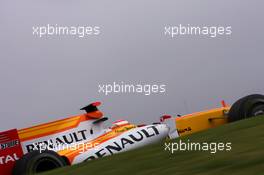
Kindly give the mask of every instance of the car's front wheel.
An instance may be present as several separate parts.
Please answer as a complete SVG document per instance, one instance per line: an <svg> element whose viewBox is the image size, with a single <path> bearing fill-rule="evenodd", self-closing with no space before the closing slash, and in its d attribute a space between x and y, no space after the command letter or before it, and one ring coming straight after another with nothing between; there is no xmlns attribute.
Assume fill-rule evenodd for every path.
<svg viewBox="0 0 264 175"><path fill-rule="evenodd" d="M264 115L264 95L257 94L253 94L240 99L232 105L228 115L229 122L231 122L243 119L257 116Z"/></svg>

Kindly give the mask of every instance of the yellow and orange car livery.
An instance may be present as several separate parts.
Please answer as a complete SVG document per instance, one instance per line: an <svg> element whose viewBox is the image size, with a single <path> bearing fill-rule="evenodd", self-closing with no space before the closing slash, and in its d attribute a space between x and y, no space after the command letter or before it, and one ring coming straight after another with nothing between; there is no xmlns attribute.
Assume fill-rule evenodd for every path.
<svg viewBox="0 0 264 175"><path fill-rule="evenodd" d="M1 175L29 175L60 167L74 164L126 151L154 143L166 138L171 138L171 139L190 134L245 118L264 114L264 95L254 94L243 98L234 103L231 108L222 101L222 107L176 117L165 115L160 118L160 123L156 123L148 125L134 125L124 120L116 121L112 126L107 128L103 127L104 122L108 119L97 108L100 104L99 102L93 103L83 108L87 113L70 117L65 119L39 125L28 128L18 130L14 129L0 133L0 169Z"/></svg>

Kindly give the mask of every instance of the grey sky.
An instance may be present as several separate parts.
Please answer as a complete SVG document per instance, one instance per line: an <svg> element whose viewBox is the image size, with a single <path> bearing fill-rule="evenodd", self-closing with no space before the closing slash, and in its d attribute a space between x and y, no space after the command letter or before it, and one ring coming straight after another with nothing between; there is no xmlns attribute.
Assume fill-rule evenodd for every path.
<svg viewBox="0 0 264 175"><path fill-rule="evenodd" d="M62 118L71 115L80 114L79 108L93 101L102 101L104 106L100 107L112 121L122 118L136 123L155 122L161 114L174 114L198 111L219 105L220 100L225 99L229 103L233 103L237 98L252 93L264 93L262 77L264 73L263 45L264 41L263 1L259 0L228 0L214 1L208 0L200 1L192 0L170 1L137 0L129 1L118 0L112 1L54 1L50 0L42 1L23 1L1 0L0 5L0 81L0 113L1 119L0 130L25 127ZM164 25L178 25L179 24L232 26L232 36L212 39L203 37L183 37L176 39L169 39L163 35ZM32 35L32 26L45 25L47 24L70 25L96 25L101 27L101 34L97 37L91 37L83 39L71 37L38 38ZM150 96L126 94L105 96L98 93L98 83L110 83L114 81L132 83L160 83L168 85L166 95L154 95Z"/></svg>

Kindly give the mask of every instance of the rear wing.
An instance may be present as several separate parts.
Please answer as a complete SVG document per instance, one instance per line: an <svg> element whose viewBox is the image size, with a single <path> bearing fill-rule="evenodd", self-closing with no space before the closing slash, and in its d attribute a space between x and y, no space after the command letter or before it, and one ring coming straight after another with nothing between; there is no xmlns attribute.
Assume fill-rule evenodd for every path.
<svg viewBox="0 0 264 175"><path fill-rule="evenodd" d="M16 160L20 159L23 155L23 153L19 138L18 133L16 129L12 129L4 132L0 132L0 169L1 175L12 175L12 170L14 166Z"/></svg>

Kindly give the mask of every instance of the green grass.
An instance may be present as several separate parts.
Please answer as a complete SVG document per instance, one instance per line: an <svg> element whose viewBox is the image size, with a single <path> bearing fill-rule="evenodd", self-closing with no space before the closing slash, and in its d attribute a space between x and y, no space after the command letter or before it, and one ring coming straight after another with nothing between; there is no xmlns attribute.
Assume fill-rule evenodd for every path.
<svg viewBox="0 0 264 175"><path fill-rule="evenodd" d="M44 175L86 175L90 174L103 175L118 175L122 174L129 175L146 175L159 174L194 175L221 175L225 174L232 175L264 175L264 122L263 117L258 117L229 124L185 137L180 138L184 142L188 142L188 138L192 142L232 142L232 150L230 151L217 152L216 154L211 154L208 150L207 152L191 151L178 151L172 154L167 151L164 151L164 143L160 143L155 145L151 145L140 149L88 162L73 166L60 169L46 173ZM179 143L179 139L177 139L169 142L175 142Z"/></svg>

